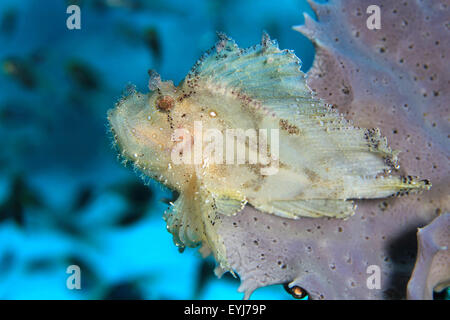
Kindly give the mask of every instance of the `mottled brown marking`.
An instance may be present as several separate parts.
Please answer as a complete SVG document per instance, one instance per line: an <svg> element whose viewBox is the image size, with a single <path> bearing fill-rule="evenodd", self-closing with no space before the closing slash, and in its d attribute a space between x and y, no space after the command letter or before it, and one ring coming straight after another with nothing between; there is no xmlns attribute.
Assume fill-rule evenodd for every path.
<svg viewBox="0 0 450 320"><path fill-rule="evenodd" d="M279 164L278 165L280 169L284 169L288 170L291 169L291 166L283 162L279 161Z"/></svg>
<svg viewBox="0 0 450 320"><path fill-rule="evenodd" d="M315 182L316 182L320 179L319 178L318 174L311 170L307 168L305 168L304 171L305 175L306 174L310 181Z"/></svg>
<svg viewBox="0 0 450 320"><path fill-rule="evenodd" d="M261 163L258 163L254 164L248 164L248 167L254 174L259 175L260 175L261 168L263 168L263 165Z"/></svg>
<svg viewBox="0 0 450 320"><path fill-rule="evenodd" d="M287 120L281 119L280 118L279 124L282 130L286 131L290 134L292 135L293 134L297 135L301 132L300 131L297 126L290 124Z"/></svg>
<svg viewBox="0 0 450 320"><path fill-rule="evenodd" d="M174 129L173 120L173 119L170 113L167 113L167 117L168 121L169 124L171 129L173 130Z"/></svg>
<svg viewBox="0 0 450 320"><path fill-rule="evenodd" d="M258 178L257 179L253 179L245 182L243 183L243 187L246 188L250 189L251 188L256 192L257 192L261 189L262 179Z"/></svg>

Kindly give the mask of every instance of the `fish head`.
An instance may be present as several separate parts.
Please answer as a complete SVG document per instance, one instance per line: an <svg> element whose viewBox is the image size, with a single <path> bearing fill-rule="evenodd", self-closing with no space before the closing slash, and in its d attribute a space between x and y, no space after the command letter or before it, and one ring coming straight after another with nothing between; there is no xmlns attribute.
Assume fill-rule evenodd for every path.
<svg viewBox="0 0 450 320"><path fill-rule="evenodd" d="M156 89L147 94L143 94L138 92L133 89L129 90L128 94L117 103L115 107L108 112L108 119L115 143L121 154L127 160L131 160L140 169L146 173L151 172L153 176L164 174L163 170L170 164L170 152L172 148L173 142L171 138L173 132L170 113L169 111L174 107L175 99L175 89L172 83L167 82Z"/></svg>

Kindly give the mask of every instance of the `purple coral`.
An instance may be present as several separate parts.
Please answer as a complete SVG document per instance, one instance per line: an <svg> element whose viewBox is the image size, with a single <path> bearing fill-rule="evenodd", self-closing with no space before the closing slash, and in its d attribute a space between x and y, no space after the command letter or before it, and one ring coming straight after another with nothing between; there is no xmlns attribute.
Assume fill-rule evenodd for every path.
<svg viewBox="0 0 450 320"><path fill-rule="evenodd" d="M416 264L411 278L408 284L407 291L408 299L433 299L433 290L441 291L450 285L450 278L448 277L450 273L450 213L446 213L438 217L425 227L418 230L418 255Z"/></svg>
<svg viewBox="0 0 450 320"><path fill-rule="evenodd" d="M313 67L308 74L308 85L325 101L334 105L358 126L365 127L379 127L394 149L402 151L399 156L402 174L408 173L429 178L434 185L430 192L397 198L358 201L357 214L346 221L331 219L303 219L292 221L260 213L249 206L236 216L224 218L219 233L223 239L230 264L240 276L242 283L240 289L247 299L256 288L277 283L287 283L305 288L313 299L392 299L405 297L407 283L412 271L416 255L416 229L424 226L449 208L448 203L449 185L448 102L450 98L450 72L447 55L450 49L449 25L447 19L450 7L439 0L425 3L413 1L380 1L382 25L381 30L369 30L366 26L366 10L371 1L336 1L325 4L310 3L319 18L317 22L306 16L305 25L295 28L315 42L317 53ZM369 289L367 284L369 265L377 265L381 271L381 289ZM440 275L439 283L450 278L448 267ZM444 223L448 230L449 220L444 218Z"/></svg>

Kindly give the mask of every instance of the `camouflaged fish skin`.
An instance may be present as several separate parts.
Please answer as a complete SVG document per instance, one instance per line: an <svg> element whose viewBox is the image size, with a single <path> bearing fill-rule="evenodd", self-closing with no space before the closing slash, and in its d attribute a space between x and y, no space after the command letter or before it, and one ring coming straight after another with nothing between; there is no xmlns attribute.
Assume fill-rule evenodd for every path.
<svg viewBox="0 0 450 320"><path fill-rule="evenodd" d="M430 181L394 174L398 168L397 151L392 151L378 129L364 129L355 127L332 108L314 96L306 84L305 76L300 70L300 61L292 51L279 49L277 43L264 34L260 44L247 49L241 49L228 37L219 33L219 42L200 59L187 76L176 88L171 81L162 82L158 73L150 72L149 94L142 94L132 90L107 114L115 141L123 157L133 162L134 166L146 176L150 177L179 192L180 196L164 217L177 245L192 247L202 244L204 252L212 251L222 269L231 270L226 258L226 248L217 231L223 217L236 215L247 203L262 212L290 219L305 217L322 218L348 218L355 213L354 199L382 198L412 191L430 189ZM279 159L269 152L276 142L271 137L266 150L254 150L255 146L245 140L237 140L237 148L244 148L246 153L255 152L266 160L254 165L248 161L242 164L216 163L208 153L197 163L174 162L173 152L180 142L173 138L174 130L184 130L190 137L196 130L195 123L201 123L203 130L217 129L225 136L225 130L278 130ZM277 161L276 173L266 174L264 170L271 168ZM199 142L192 136L194 147Z"/></svg>

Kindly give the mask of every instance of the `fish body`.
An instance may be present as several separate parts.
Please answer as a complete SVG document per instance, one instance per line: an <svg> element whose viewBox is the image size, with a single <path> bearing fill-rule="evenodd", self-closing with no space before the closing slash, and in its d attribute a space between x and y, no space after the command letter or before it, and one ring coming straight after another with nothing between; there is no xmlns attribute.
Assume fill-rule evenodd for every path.
<svg viewBox="0 0 450 320"><path fill-rule="evenodd" d="M122 156L133 163L144 175L157 180L181 194L164 217L177 245L193 247L203 243L206 251L211 250L222 267L226 268L225 250L215 230L222 215L235 215L248 203L263 212L287 218L319 217L347 218L354 214L355 208L352 199L382 198L415 190L430 189L429 181L395 175L398 165L397 152L391 150L377 128L370 130L355 127L332 108L313 96L300 69L300 61L292 51L280 49L265 33L260 44L244 50L239 48L233 40L221 34L216 45L200 59L187 76L176 88L171 81L161 81L160 76L152 71L149 83L150 93L144 94L131 90L108 114L109 123L116 143Z"/></svg>

